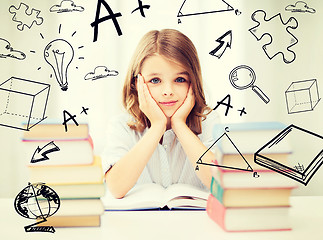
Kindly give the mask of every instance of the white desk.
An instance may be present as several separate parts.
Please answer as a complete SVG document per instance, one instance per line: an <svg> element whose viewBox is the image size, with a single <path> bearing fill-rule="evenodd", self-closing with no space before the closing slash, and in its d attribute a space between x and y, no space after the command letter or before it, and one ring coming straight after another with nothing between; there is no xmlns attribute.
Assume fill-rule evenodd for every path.
<svg viewBox="0 0 323 240"><path fill-rule="evenodd" d="M24 233L24 226L31 224L31 220L24 218L17 214L13 206L13 199L0 199L0 240L26 240L30 239L37 240L55 239L90 240L138 239L142 240L147 239L151 240L154 239L196 239L237 240L302 240L323 240L323 196L319 197L292 197L291 200L292 207L291 212L291 219L293 227L293 231L281 232L260 232L238 233L229 233L225 232L212 221L207 215L205 211L142 211L106 212L102 217L101 227L95 228L55 228L56 232L52 233L35 232L29 233Z"/></svg>

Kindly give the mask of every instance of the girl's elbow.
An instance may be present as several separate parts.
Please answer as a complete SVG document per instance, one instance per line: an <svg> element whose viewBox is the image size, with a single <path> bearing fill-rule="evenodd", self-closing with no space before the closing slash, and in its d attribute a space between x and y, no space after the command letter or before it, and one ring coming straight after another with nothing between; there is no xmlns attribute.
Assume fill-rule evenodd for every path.
<svg viewBox="0 0 323 240"><path fill-rule="evenodd" d="M123 190L121 186L117 184L116 185L112 179L109 179L108 174L106 174L105 177L105 179L108 191L109 191L114 198L120 199L124 197L127 193L128 192L127 190Z"/></svg>

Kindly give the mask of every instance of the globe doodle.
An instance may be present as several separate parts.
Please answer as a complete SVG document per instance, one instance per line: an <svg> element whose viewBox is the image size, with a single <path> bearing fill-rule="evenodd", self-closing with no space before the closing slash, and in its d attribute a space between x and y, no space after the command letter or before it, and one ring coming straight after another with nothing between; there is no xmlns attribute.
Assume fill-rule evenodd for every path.
<svg viewBox="0 0 323 240"><path fill-rule="evenodd" d="M30 219L43 220L37 222L34 224L25 227L25 231L54 231L53 227L36 227L32 228L32 226L46 221L46 217L47 218L51 216L57 212L60 206L60 200L58 194L54 190L43 183L35 183L33 184L29 183L28 186L23 189L16 197L14 203L14 207L18 214L26 218Z"/></svg>

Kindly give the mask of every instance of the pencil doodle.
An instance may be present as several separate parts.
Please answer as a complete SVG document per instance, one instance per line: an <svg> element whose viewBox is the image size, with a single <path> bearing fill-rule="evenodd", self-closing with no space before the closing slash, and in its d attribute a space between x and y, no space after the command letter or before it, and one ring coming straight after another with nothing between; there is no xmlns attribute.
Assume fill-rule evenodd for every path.
<svg viewBox="0 0 323 240"><path fill-rule="evenodd" d="M242 90L246 89L250 87L263 101L267 104L270 100L267 96L260 88L255 85L254 85L256 78L256 77L254 70L250 67L245 65L241 65L236 67L232 70L231 71L229 75L229 78L231 85L237 89Z"/></svg>
<svg viewBox="0 0 323 240"><path fill-rule="evenodd" d="M19 31L23 31L25 26L30 29L33 25L34 23L37 25L41 25L43 22L43 18L39 16L41 10L37 10L33 8L29 11L29 6L24 3L21 2L18 8L12 4L9 8L9 12L13 15L12 19L13 21L18 23L17 28Z"/></svg>
<svg viewBox="0 0 323 240"><path fill-rule="evenodd" d="M36 222L30 225L24 227L25 232L47 232L54 233L55 229L51 226L34 226L46 222L48 218L56 213L60 207L60 198L54 190L43 183L28 183L28 186L19 192L14 201L14 206L17 213L21 216L25 218L38 220Z"/></svg>
<svg viewBox="0 0 323 240"><path fill-rule="evenodd" d="M142 5L142 1L140 0L138 0L138 4L139 6L132 11L131 14L138 10L140 10L141 16L144 17L145 17L144 9L149 9L150 7L150 5Z"/></svg>
<svg viewBox="0 0 323 240"><path fill-rule="evenodd" d="M122 16L121 12L115 13L113 11L105 0L98 0L97 8L96 12L95 21L90 24L94 29L94 33L93 42L96 42L98 37L98 25L103 22L108 20L112 20L116 30L118 34L118 36L122 35L122 33L121 29L117 20L117 18ZM109 14L109 15L100 18L101 5L103 5Z"/></svg>
<svg viewBox="0 0 323 240"><path fill-rule="evenodd" d="M71 44L65 40L63 39L56 39L47 44L47 45L44 50L44 58L47 63L51 66L55 75L57 81L62 90L65 91L68 89L67 72L68 68L74 57L74 50Z"/></svg>
<svg viewBox="0 0 323 240"><path fill-rule="evenodd" d="M114 70L109 70L107 67L103 66L97 66L94 70L93 72L90 72L85 75L84 80L95 80L108 77L109 76L116 76L118 75L118 71Z"/></svg>
<svg viewBox="0 0 323 240"><path fill-rule="evenodd" d="M73 2L75 1L69 0L62 0L60 4L58 5L54 5L50 8L50 12L64 13L65 12L72 12L76 11L78 12L82 12L84 11L84 7L80 6L78 6Z"/></svg>
<svg viewBox="0 0 323 240"><path fill-rule="evenodd" d="M209 0L207 4L201 4L200 1L196 0L184 0L178 12L177 17L181 17L199 15L213 13L225 12L230 11L234 11L234 8L227 2L223 0ZM238 10L236 14L239 12Z"/></svg>
<svg viewBox="0 0 323 240"><path fill-rule="evenodd" d="M45 113L47 105L50 87L49 84L42 83L30 80L14 77L12 77L0 84L0 125L17 129L30 131L28 130L46 118Z"/></svg>
<svg viewBox="0 0 323 240"><path fill-rule="evenodd" d="M269 36L269 41L263 45L262 49L270 60L279 54L281 54L284 62L287 64L293 62L296 58L296 54L291 49L294 45L298 43L298 39L292 34L291 30L295 30L298 26L298 21L294 17L290 17L286 22L284 22L280 13L279 13L267 19L266 12L262 10L256 10L251 16L252 20L258 24L248 30L259 42L265 36Z"/></svg>
<svg viewBox="0 0 323 240"><path fill-rule="evenodd" d="M311 80L307 80L292 82L288 88L285 92L285 96L286 100L288 114L298 113L301 112L312 111L316 106L320 100L318 88L317 81L316 79L309 79Z"/></svg>
<svg viewBox="0 0 323 240"><path fill-rule="evenodd" d="M0 58L11 58L20 60L24 60L26 57L25 53L24 53L21 51L13 49L13 48L10 43L10 42L5 39L1 38L0 39Z"/></svg>
<svg viewBox="0 0 323 240"><path fill-rule="evenodd" d="M287 127L257 151L254 155L254 162L262 166L272 170L283 175L299 182L306 186L317 171L323 163L323 137L315 133L302 128L292 124ZM276 148L278 149L282 149L290 144L292 138L302 142L307 143L311 143L311 151L309 151L305 148L298 149L294 148L293 150L292 157L288 164L283 163L276 159L271 157L270 152L274 152ZM306 155L302 156L297 154L303 154L306 150Z"/></svg>
<svg viewBox="0 0 323 240"><path fill-rule="evenodd" d="M253 172L253 169L232 140L231 139L229 136L227 128L224 133L212 143L212 144L201 156L197 161L196 164L199 165L214 166L227 169L244 171ZM213 160L212 163L203 162L203 159L204 155L211 151L216 147L222 144L223 141L227 141L238 155L239 156L241 161L244 161L245 165L245 168L238 167L234 166L228 166L219 164L216 160ZM199 170L198 165L195 169L195 170Z"/></svg>
<svg viewBox="0 0 323 240"><path fill-rule="evenodd" d="M54 142L53 140L42 147L40 147L38 146L34 153L30 162L33 163L35 163L46 160L49 160L48 154L53 152L60 151L60 149Z"/></svg>
<svg viewBox="0 0 323 240"><path fill-rule="evenodd" d="M317 11L313 8L310 8L307 4L306 2L301 1L297 1L294 5L292 4L285 7L285 10L288 11L293 12L310 13L312 14L316 12Z"/></svg>
<svg viewBox="0 0 323 240"><path fill-rule="evenodd" d="M220 43L219 44L215 49L208 53L211 55L216 57L220 59L222 55L223 55L227 48L230 48L231 50L232 38L232 32L233 31L229 30L217 39L216 42Z"/></svg>

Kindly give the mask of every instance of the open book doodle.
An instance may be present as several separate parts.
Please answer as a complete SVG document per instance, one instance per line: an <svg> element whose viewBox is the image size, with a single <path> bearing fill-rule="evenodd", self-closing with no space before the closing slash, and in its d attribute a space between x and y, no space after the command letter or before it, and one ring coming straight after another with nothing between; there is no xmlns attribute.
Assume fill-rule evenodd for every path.
<svg viewBox="0 0 323 240"><path fill-rule="evenodd" d="M257 151L254 155L254 162L260 165L282 174L303 184L306 186L311 179L323 163L323 137L317 134L292 124L283 130L276 136ZM306 144L310 144L312 150L309 152L305 146L300 147L296 148L294 147L292 155L292 159L286 164L281 163L277 160L269 157L268 153L275 151L275 149L280 148L280 146L293 141L301 141L300 143Z"/></svg>

